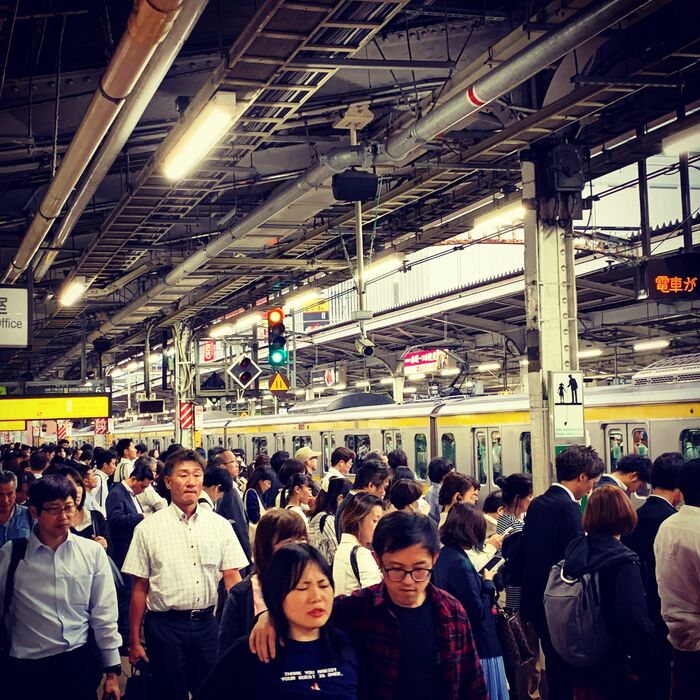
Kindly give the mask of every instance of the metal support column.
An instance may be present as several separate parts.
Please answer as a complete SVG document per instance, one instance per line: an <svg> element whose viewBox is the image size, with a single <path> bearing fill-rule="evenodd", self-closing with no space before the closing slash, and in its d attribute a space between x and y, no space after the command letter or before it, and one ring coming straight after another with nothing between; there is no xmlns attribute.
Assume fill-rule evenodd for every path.
<svg viewBox="0 0 700 700"><path fill-rule="evenodd" d="M405 379L403 375L396 374L393 379L393 400L398 404L403 403L404 399L404 389Z"/></svg>
<svg viewBox="0 0 700 700"><path fill-rule="evenodd" d="M649 213L648 176L646 158L642 157L638 162L638 183L640 218L640 227L642 254L645 259L651 257L651 245L650 236ZM644 126L639 126L636 131L637 139L641 139L645 133Z"/></svg>
<svg viewBox="0 0 700 700"><path fill-rule="evenodd" d="M357 261L357 279L358 301L358 311L362 313L365 309L365 270L363 229L362 212L362 204L359 200L354 203L355 213L356 253ZM350 146L357 146L357 129L354 125L349 128L350 142ZM359 322L360 335L365 336L365 324L364 319L360 317Z"/></svg>
<svg viewBox="0 0 700 700"><path fill-rule="evenodd" d="M577 349L575 275L573 264L573 239L570 223L567 231L564 227L541 220L538 215L536 173L535 162L524 159L522 166L525 244L525 288L527 320L528 388L530 400L531 442L534 492L538 494L546 491L554 476L554 448L553 433L550 423L547 390L547 372L577 370Z"/></svg>
<svg viewBox="0 0 700 700"><path fill-rule="evenodd" d="M186 448L192 448L194 444L194 416L190 427L183 429L181 425L179 409L180 403L192 401L192 378L194 374L192 358L191 333L190 328L180 323L173 325L173 335L175 351L175 370L174 385L175 433L177 442Z"/></svg>

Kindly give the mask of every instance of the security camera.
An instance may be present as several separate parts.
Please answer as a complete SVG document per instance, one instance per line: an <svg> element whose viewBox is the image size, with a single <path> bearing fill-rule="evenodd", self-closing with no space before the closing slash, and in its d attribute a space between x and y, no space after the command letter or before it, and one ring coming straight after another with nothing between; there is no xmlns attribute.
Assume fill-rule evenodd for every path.
<svg viewBox="0 0 700 700"><path fill-rule="evenodd" d="M373 357L375 350L375 344L366 337L362 336L355 340L355 345L357 352L361 355L365 357Z"/></svg>

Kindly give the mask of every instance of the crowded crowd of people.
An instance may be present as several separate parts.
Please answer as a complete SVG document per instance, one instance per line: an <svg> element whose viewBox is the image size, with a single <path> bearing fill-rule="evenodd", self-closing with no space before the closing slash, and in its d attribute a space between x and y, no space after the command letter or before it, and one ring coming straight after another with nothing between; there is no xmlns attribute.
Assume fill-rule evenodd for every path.
<svg viewBox="0 0 700 700"><path fill-rule="evenodd" d="M366 452L360 459L346 446L334 450L326 474L319 475L318 453L307 445L294 453L257 454L249 465L243 450L190 450L172 444L163 455L124 438L109 449L71 446L68 440L34 449L20 444L3 446L0 476L0 685L8 698L119 699L123 690L122 668L132 667L154 700L290 699L312 697L372 700L486 700L611 700L615 699L682 700L700 698L700 460L666 452L652 461L641 455L622 456L609 476L594 449L573 444L555 458L556 482L534 499L531 476L517 473L499 477L496 491L481 495L479 482L440 457L429 463L427 490L415 477L404 452ZM631 496L648 482L653 490L637 510Z"/></svg>

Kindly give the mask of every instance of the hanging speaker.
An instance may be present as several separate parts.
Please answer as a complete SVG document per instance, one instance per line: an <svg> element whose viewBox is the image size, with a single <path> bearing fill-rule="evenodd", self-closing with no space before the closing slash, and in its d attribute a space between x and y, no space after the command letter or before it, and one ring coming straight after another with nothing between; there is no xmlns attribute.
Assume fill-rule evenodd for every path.
<svg viewBox="0 0 700 700"><path fill-rule="evenodd" d="M345 172L334 175L332 179L332 189L334 198L339 201L351 202L376 200L378 185L378 177L371 173L354 170L350 170Z"/></svg>

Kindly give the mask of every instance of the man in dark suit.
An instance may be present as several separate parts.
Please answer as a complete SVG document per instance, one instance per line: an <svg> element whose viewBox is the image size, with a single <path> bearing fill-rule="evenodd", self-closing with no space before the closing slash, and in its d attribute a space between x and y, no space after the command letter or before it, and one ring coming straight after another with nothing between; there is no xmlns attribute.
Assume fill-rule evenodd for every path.
<svg viewBox="0 0 700 700"><path fill-rule="evenodd" d="M224 495L217 505L216 512L230 522L244 552L249 561L251 560L251 547L248 529L248 525L241 495L238 488L237 481L239 474L239 464L234 452L225 450L214 456L212 462L214 466L226 469L233 479L233 489ZM245 570L240 575L245 576Z"/></svg>
<svg viewBox="0 0 700 700"><path fill-rule="evenodd" d="M602 475L594 487L597 488L606 485L619 487L629 494L636 493L639 488L644 484L649 482L650 478L652 464L650 459L641 455L635 454L628 454L621 458L615 466L615 470L610 475L606 474Z"/></svg>
<svg viewBox="0 0 700 700"><path fill-rule="evenodd" d="M522 536L522 560L524 564L521 610L523 618L532 624L540 639L545 656L549 697L558 700L570 700L573 695L569 671L565 663L554 650L547 627L543 601L545 589L551 567L563 559L566 547L571 540L584 534L582 524L582 513L578 500L590 493L595 482L605 467L593 448L572 445L556 457L556 482L542 495L534 499L528 509Z"/></svg>
<svg viewBox="0 0 700 700"><path fill-rule="evenodd" d="M153 479L153 474L150 464L136 464L129 477L116 484L108 493L105 505L112 543L111 556L120 570L126 557L136 527L145 517L143 509L136 497L150 485ZM124 587L117 592L119 614L118 627L124 641L129 639L129 626L128 621L131 592L131 578L125 574L124 579Z"/></svg>
<svg viewBox="0 0 700 700"><path fill-rule="evenodd" d="M661 615L661 602L659 597L656 576L656 561L654 553L654 543L661 523L674 514L682 498L678 481L680 470L684 463L683 456L679 453L664 453L654 461L651 471L651 483L653 491L644 504L637 510L638 522L634 532L622 538L622 542L639 555L646 592L646 599L649 616L655 626L659 653L655 677L659 679L659 697L668 697L670 693L672 648L668 638L668 629Z"/></svg>

